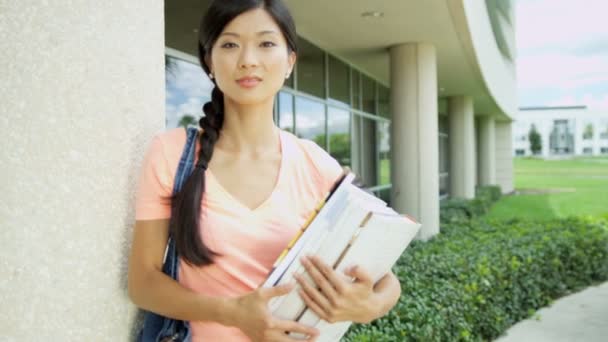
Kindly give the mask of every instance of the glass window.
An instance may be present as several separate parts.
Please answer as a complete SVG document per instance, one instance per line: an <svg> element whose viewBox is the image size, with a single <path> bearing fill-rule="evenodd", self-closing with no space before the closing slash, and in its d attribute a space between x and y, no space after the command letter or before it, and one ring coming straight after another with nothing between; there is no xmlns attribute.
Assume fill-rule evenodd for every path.
<svg viewBox="0 0 608 342"><path fill-rule="evenodd" d="M297 69L297 88L301 91L321 98L325 98L325 79L324 56L324 52L320 49L302 38L299 38L299 53L297 61L298 66Z"/></svg>
<svg viewBox="0 0 608 342"><path fill-rule="evenodd" d="M376 104L376 82L370 78L365 75L361 75L362 95L362 110L367 113L376 114L375 102Z"/></svg>
<svg viewBox="0 0 608 342"><path fill-rule="evenodd" d="M191 124L198 125L198 121L203 114L202 108L205 103L211 100L211 92L214 86L202 69L199 65L174 57L166 55L165 60L166 88L166 129L170 129Z"/></svg>
<svg viewBox="0 0 608 342"><path fill-rule="evenodd" d="M449 150L448 137L444 134L443 134L439 136L439 172L441 173L445 173L449 172L449 159L448 161L449 154Z"/></svg>
<svg viewBox="0 0 608 342"><path fill-rule="evenodd" d="M349 85L349 68L346 64L334 57L330 55L328 59L329 61L329 95L330 99L343 103L348 106L350 102Z"/></svg>
<svg viewBox="0 0 608 342"><path fill-rule="evenodd" d="M449 179L448 175L446 174L440 174L439 183L439 192L440 196L448 195Z"/></svg>
<svg viewBox="0 0 608 342"><path fill-rule="evenodd" d="M329 153L342 165L351 167L351 159L350 116L349 111L329 106L328 109L328 119L329 143Z"/></svg>
<svg viewBox="0 0 608 342"><path fill-rule="evenodd" d="M278 112L278 116L279 120L278 124L280 128L293 133L294 131L294 126L293 103L293 95L285 92L280 92L279 95Z"/></svg>
<svg viewBox="0 0 608 342"><path fill-rule="evenodd" d="M390 89L382 85L378 84L378 115L386 118L390 119Z"/></svg>
<svg viewBox="0 0 608 342"><path fill-rule="evenodd" d="M443 133L447 134L448 132L448 117L444 115L439 115L438 118L438 127L439 133Z"/></svg>
<svg viewBox="0 0 608 342"><path fill-rule="evenodd" d="M306 98L296 96L296 135L301 138L313 140L320 146L325 149L327 149L326 143L325 120L325 108L324 104L319 102L310 100Z"/></svg>
<svg viewBox="0 0 608 342"><path fill-rule="evenodd" d="M391 189L389 188L387 189L383 189L378 191L376 195L376 196L380 198L388 204L388 206L391 206L390 195L391 197Z"/></svg>
<svg viewBox="0 0 608 342"><path fill-rule="evenodd" d="M357 71L351 68L352 72L352 77L351 81L352 87L352 100L351 107L355 109L360 110L361 108L360 102L361 98L360 93L360 73Z"/></svg>
<svg viewBox="0 0 608 342"><path fill-rule="evenodd" d="M377 154L376 137L377 130L376 125L376 121L371 119L362 117L361 122L361 133L362 137L361 144L361 177L364 183L369 187L378 185L377 168L377 162L378 158Z"/></svg>
<svg viewBox="0 0 608 342"><path fill-rule="evenodd" d="M377 145L379 157L379 185L386 185L391 183L390 170L391 165L390 146L390 123L386 122L378 121L377 124L378 129L377 136Z"/></svg>
<svg viewBox="0 0 608 342"><path fill-rule="evenodd" d="M361 176L362 170L361 162L362 130L362 122L363 118L358 114L352 113L351 136L351 169L356 175Z"/></svg>

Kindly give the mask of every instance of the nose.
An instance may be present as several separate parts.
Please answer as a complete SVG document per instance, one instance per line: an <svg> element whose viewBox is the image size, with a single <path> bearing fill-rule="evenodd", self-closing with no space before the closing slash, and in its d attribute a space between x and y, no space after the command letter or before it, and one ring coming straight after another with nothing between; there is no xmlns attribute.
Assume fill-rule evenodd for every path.
<svg viewBox="0 0 608 342"><path fill-rule="evenodd" d="M239 67L242 68L249 68L256 67L258 64L258 57L254 47L252 47L248 44L246 44L242 50L239 59Z"/></svg>

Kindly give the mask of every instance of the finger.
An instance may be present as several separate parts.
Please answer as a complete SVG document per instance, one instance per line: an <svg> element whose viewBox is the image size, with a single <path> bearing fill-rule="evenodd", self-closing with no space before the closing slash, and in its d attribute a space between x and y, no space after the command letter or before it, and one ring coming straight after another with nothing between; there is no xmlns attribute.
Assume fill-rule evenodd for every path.
<svg viewBox="0 0 608 342"><path fill-rule="evenodd" d="M357 266L353 266L344 273L352 277L355 277L357 282L362 283L369 284L370 286L374 283L372 278L369 272L368 272L362 267Z"/></svg>
<svg viewBox="0 0 608 342"><path fill-rule="evenodd" d="M304 290L300 289L298 292L307 306L309 308L314 311L317 316L322 319L326 321L329 321L328 317L329 317L324 309L315 302Z"/></svg>
<svg viewBox="0 0 608 342"><path fill-rule="evenodd" d="M296 276L300 284L302 291L306 293L308 297L311 301L315 302L320 309L326 313L330 312L332 308L332 303L335 303L335 299L333 302L328 298L321 293L320 293L318 289L305 280L299 275Z"/></svg>
<svg viewBox="0 0 608 342"><path fill-rule="evenodd" d="M307 271L309 272L317 284L328 297L333 297L337 296L337 293L343 293L344 287L343 280L339 279L333 269L323 262L317 257L312 257L305 261L308 265ZM304 267L307 267L306 263Z"/></svg>
<svg viewBox="0 0 608 342"><path fill-rule="evenodd" d="M304 325L300 323L294 321L284 320L276 320L275 322L274 329L278 330L282 332L290 332L303 334L311 337L315 337L319 335L319 330L315 328Z"/></svg>
<svg viewBox="0 0 608 342"><path fill-rule="evenodd" d="M263 288L259 289L259 292L263 299L270 299L274 297L285 295L289 293L294 287L294 286L293 282L288 284L275 286L270 288Z"/></svg>

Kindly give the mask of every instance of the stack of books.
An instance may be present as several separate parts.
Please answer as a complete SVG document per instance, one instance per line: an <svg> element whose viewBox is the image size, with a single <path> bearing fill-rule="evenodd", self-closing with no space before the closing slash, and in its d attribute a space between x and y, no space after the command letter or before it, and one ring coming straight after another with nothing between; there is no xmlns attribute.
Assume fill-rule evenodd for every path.
<svg viewBox="0 0 608 342"><path fill-rule="evenodd" d="M421 225L411 218L396 212L380 199L366 192L352 183L356 175L346 171L324 200L319 204L305 224L276 261L263 286L268 287L294 282L294 275L299 274L312 284L314 283L300 263L300 257L307 255L315 255L327 264L332 266L337 273L343 274L347 268L356 265L368 271L375 283L390 270L397 260L417 234ZM316 328L321 332L318 341L338 341L348 329L352 322L330 323L320 319L312 310L308 309L298 293L299 284L289 294L273 298L269 303L269 308L275 317L288 320L293 320ZM297 334L291 333L295 337L304 337Z"/></svg>

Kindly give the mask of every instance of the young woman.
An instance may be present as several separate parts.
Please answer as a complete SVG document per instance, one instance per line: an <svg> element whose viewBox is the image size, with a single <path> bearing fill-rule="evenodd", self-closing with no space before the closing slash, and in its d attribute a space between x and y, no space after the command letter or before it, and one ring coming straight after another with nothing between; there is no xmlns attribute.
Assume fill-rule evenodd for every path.
<svg viewBox="0 0 608 342"><path fill-rule="evenodd" d="M270 298L288 293L298 279L288 286L260 288L274 261L343 171L338 162L312 141L300 139L288 132L280 130L273 122L273 100L295 65L297 51L295 26L286 6L278 0L219 0L213 2L204 17L199 32L199 58L202 67L215 84L211 102L205 104L196 153L196 167L180 192L171 199L174 177L186 138L184 128L175 129L156 135L148 147L139 180L136 203L136 221L128 275L129 297L141 308L190 323L194 341L293 341L285 332L304 333L313 341L319 332L310 327L272 317L267 308ZM312 310L327 321L369 322L385 314L398 300L400 289L399 280L390 272L374 285L365 270L354 268L347 275L357 279L353 283L313 257L302 261L319 288L301 283L300 295ZM162 273L162 261L169 230L174 234L180 259L179 283Z"/></svg>

